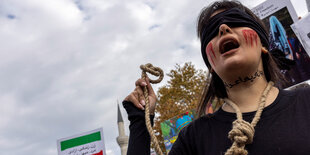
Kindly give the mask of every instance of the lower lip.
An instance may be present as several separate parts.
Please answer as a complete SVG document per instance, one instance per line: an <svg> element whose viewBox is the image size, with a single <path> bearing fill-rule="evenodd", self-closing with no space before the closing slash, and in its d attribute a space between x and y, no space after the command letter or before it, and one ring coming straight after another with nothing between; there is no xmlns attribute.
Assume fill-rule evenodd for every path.
<svg viewBox="0 0 310 155"><path fill-rule="evenodd" d="M236 49L229 50L229 51L222 54L222 56L226 56L231 54L237 52L237 50L240 48L234 48Z"/></svg>

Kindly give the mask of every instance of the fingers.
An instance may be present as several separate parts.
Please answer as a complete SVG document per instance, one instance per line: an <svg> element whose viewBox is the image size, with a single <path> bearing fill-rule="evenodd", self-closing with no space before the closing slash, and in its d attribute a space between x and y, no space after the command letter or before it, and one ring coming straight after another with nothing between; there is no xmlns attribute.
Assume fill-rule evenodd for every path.
<svg viewBox="0 0 310 155"><path fill-rule="evenodd" d="M144 94L140 86L136 86L135 91L136 91L138 96L137 97L138 100L142 106L145 106L145 101Z"/></svg>
<svg viewBox="0 0 310 155"><path fill-rule="evenodd" d="M125 100L132 102L136 107L142 110L144 110L145 102L143 87L145 87L145 85L148 90L149 96L148 100L150 97L155 98L156 98L156 96L152 87L150 83L148 78L145 79L147 80L142 79L138 79L135 83L136 87L133 92L126 97Z"/></svg>
<svg viewBox="0 0 310 155"><path fill-rule="evenodd" d="M146 79L147 88L150 96L156 97L154 96L156 96L154 91L151 85L148 77Z"/></svg>
<svg viewBox="0 0 310 155"><path fill-rule="evenodd" d="M136 107L142 110L144 110L144 108L140 102L139 101L139 96L137 91L134 91L126 97L125 100L128 101L132 102Z"/></svg>
<svg viewBox="0 0 310 155"><path fill-rule="evenodd" d="M147 84L145 80L140 78L141 79L138 79L135 83L136 87L137 86L143 87L148 85Z"/></svg>
<svg viewBox="0 0 310 155"><path fill-rule="evenodd" d="M150 96L155 97L155 93L151 85L148 77L146 77L146 80L142 79L138 79L135 84L136 86L140 86L142 89L145 85L147 88Z"/></svg>

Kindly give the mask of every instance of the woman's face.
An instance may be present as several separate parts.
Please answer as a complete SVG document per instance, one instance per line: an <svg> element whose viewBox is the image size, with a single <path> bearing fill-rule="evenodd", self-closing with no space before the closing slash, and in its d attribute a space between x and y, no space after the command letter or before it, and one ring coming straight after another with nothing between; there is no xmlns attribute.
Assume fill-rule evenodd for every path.
<svg viewBox="0 0 310 155"><path fill-rule="evenodd" d="M256 32L252 29L247 27L236 27L232 28L225 24L221 24L219 28L218 33L207 45L205 51L207 55L209 63L215 72L224 80L229 74L229 76L234 74L238 75L242 74L246 75L248 72L262 68L261 53L262 45L259 37ZM215 12L215 14L219 12Z"/></svg>

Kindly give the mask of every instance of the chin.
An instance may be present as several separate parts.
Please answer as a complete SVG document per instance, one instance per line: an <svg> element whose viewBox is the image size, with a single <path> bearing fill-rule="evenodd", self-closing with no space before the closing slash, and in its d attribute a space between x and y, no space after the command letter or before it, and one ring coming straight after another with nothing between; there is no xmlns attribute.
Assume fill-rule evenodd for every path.
<svg viewBox="0 0 310 155"><path fill-rule="evenodd" d="M247 62L243 59L239 57L232 57L227 59L226 59L223 64L223 65L225 69L225 70L229 72L229 71L237 69L239 70L243 68L245 66L249 65L248 62Z"/></svg>
<svg viewBox="0 0 310 155"><path fill-rule="evenodd" d="M228 63L227 63L223 69L225 69L222 71L231 75L239 75L237 76L243 75L247 75L252 72L257 70L258 69L258 65L254 65L256 64L255 62L243 61L232 61Z"/></svg>

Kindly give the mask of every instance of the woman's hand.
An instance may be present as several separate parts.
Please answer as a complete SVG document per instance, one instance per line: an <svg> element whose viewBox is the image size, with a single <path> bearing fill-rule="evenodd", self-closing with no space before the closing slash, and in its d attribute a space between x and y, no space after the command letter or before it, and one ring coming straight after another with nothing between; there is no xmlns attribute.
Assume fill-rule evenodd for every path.
<svg viewBox="0 0 310 155"><path fill-rule="evenodd" d="M143 90L144 89L142 89L145 85L148 90L149 96L148 96L150 108L149 108L151 116L152 114L153 116L155 111L156 101L157 99L153 89L150 83L148 78L145 79L147 80L141 79L139 79L135 82L136 88L123 100L132 102L136 107L144 111L145 101Z"/></svg>

